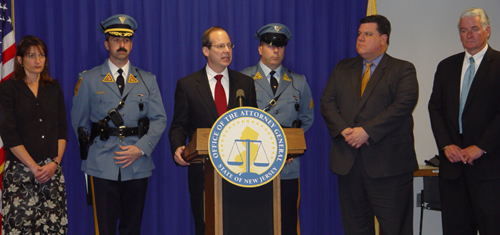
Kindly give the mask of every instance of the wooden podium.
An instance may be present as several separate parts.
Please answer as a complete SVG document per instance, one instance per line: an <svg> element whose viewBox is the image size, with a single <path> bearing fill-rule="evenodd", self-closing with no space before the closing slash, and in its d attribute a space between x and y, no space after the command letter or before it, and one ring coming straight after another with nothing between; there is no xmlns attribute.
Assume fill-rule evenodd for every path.
<svg viewBox="0 0 500 235"><path fill-rule="evenodd" d="M208 138L210 134L210 128L199 128L193 135L191 142L189 142L184 151L183 156L186 161L190 162L196 159L202 159L205 165L205 213L206 235L220 235L224 234L223 207L223 198L222 185L223 179L213 167L208 156ZM287 141L287 152L288 156L293 155L302 155L306 149L304 133L302 128L283 128ZM281 213L280 176L278 175L273 181L273 234L277 235L281 235Z"/></svg>

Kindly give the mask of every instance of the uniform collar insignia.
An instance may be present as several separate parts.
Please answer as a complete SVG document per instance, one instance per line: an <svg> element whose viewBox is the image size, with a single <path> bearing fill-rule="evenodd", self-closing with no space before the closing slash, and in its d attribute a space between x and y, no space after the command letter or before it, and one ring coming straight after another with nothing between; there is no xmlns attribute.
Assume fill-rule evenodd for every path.
<svg viewBox="0 0 500 235"><path fill-rule="evenodd" d="M258 72L257 72L253 78L254 80L258 79L262 79L263 78L261 74Z"/></svg>
<svg viewBox="0 0 500 235"><path fill-rule="evenodd" d="M108 73L104 78L102 82L114 82L114 81L110 73Z"/></svg>
<svg viewBox="0 0 500 235"><path fill-rule="evenodd" d="M290 83L291 80L286 73L285 73L283 77L284 82L285 81L289 81Z"/></svg>
<svg viewBox="0 0 500 235"><path fill-rule="evenodd" d="M128 83L138 83L138 81L131 73L129 76Z"/></svg>

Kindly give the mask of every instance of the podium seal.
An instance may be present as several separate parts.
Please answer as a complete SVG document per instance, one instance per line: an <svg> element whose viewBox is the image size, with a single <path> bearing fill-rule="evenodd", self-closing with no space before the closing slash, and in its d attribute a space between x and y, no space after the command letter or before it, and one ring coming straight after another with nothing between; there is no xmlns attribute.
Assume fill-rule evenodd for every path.
<svg viewBox="0 0 500 235"><path fill-rule="evenodd" d="M261 110L250 107L240 107L229 111L223 114L214 124L210 132L208 144L209 155L212 163L217 172L225 179L235 185L248 188L257 187L266 184L274 179L280 172L285 164L287 153L287 142L283 130L278 122L269 114Z"/></svg>

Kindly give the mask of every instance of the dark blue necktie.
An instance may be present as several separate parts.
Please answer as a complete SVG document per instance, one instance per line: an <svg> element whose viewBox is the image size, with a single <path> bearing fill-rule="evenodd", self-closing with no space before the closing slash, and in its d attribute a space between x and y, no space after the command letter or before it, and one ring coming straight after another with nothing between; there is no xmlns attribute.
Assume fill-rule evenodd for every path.
<svg viewBox="0 0 500 235"><path fill-rule="evenodd" d="M270 72L270 82L271 88L273 92L273 94L275 94L277 90L278 86L279 85L277 80L274 76L275 72L276 73L274 70Z"/></svg>
<svg viewBox="0 0 500 235"><path fill-rule="evenodd" d="M122 74L123 72L123 71L120 67L117 72L119 73L119 75L116 80L116 82L118 86L120 93L122 96L124 89L124 78Z"/></svg>

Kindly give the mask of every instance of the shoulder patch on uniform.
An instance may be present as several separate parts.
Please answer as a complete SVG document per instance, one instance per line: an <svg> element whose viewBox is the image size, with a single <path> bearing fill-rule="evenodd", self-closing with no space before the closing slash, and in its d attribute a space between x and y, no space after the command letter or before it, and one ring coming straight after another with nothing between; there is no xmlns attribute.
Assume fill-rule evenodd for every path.
<svg viewBox="0 0 500 235"><path fill-rule="evenodd" d="M138 80L131 74L130 73L129 78L127 83L138 83Z"/></svg>
<svg viewBox="0 0 500 235"><path fill-rule="evenodd" d="M254 80L258 79L262 79L263 78L261 74L258 72L257 72L253 78Z"/></svg>
<svg viewBox="0 0 500 235"><path fill-rule="evenodd" d="M104 78L102 81L103 82L114 82L114 81L110 73L108 73Z"/></svg>
<svg viewBox="0 0 500 235"><path fill-rule="evenodd" d="M82 78L81 76L78 80L74 90L74 96L77 96L79 88L80 84L81 85Z"/></svg>
<svg viewBox="0 0 500 235"><path fill-rule="evenodd" d="M312 97L309 105L309 109L312 109L314 106L313 99Z"/></svg>
<svg viewBox="0 0 500 235"><path fill-rule="evenodd" d="M287 74L285 73L283 77L284 82L285 81L289 81L290 82L291 81Z"/></svg>

